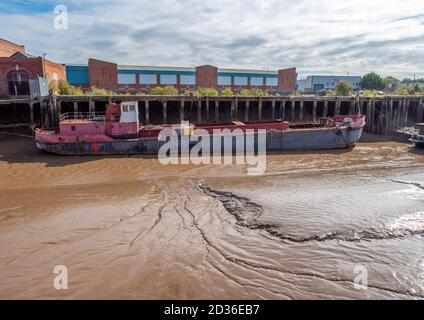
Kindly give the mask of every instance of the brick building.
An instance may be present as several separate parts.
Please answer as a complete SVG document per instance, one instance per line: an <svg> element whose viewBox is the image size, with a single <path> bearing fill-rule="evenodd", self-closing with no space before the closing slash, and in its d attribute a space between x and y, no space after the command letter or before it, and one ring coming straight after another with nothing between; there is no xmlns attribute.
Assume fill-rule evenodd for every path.
<svg viewBox="0 0 424 320"><path fill-rule="evenodd" d="M0 95L10 96L23 95L30 95L30 84L31 80L37 80L40 78L46 78L50 81L57 81L61 79L66 79L66 69L64 65L58 64L42 58L31 55L25 52L25 47L0 38Z"/></svg>
<svg viewBox="0 0 424 320"><path fill-rule="evenodd" d="M128 66L126 65L119 65L90 58L87 65L79 65L67 64L66 69L67 80L70 84L86 88L93 86L114 91L131 93L148 92L152 87L170 85L174 86L180 91L198 88L214 88L221 89L225 87L229 87L236 92L244 88L259 88L274 93L278 92L286 94L294 92L296 87L296 68L285 69L274 71L231 69L223 69L208 65L189 68L181 67Z"/></svg>

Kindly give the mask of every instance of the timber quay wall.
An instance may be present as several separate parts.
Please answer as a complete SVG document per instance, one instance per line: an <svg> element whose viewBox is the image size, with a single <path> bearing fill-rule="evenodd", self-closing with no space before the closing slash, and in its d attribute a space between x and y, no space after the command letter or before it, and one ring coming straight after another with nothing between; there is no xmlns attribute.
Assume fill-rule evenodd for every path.
<svg viewBox="0 0 424 320"><path fill-rule="evenodd" d="M283 120L295 123L302 123L318 121L322 117L360 113L366 115L367 123L365 130L370 133L390 135L400 129L414 126L415 123L423 121L424 111L423 97L418 96L350 97L279 96L253 97L230 96L206 97L181 96L164 96L116 95L112 96L54 96L39 100L24 99L0 100L0 128L6 128L19 125L56 127L61 114L71 112L80 112L85 113L104 112L108 104L124 101L138 101L141 123L148 124L168 124L189 121L193 123L240 121ZM8 113L4 110L9 107Z"/></svg>

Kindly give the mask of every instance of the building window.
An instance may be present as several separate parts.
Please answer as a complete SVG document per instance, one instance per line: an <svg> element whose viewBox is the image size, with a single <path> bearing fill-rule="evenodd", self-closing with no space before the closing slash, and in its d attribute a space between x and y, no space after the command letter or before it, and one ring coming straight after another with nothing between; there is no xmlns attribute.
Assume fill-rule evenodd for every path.
<svg viewBox="0 0 424 320"><path fill-rule="evenodd" d="M160 76L160 82L161 84L170 85L176 85L177 83L176 75L174 75L164 74Z"/></svg>
<svg viewBox="0 0 424 320"><path fill-rule="evenodd" d="M26 72L18 71L13 71L8 74L9 95L13 96L26 95L30 95L29 81L29 77L27 73Z"/></svg>
<svg viewBox="0 0 424 320"><path fill-rule="evenodd" d="M134 74L118 74L118 84L136 84L136 75Z"/></svg>
<svg viewBox="0 0 424 320"><path fill-rule="evenodd" d="M251 77L250 80L250 85L253 86L263 86L263 77Z"/></svg>
<svg viewBox="0 0 424 320"><path fill-rule="evenodd" d="M268 77L266 79L266 86L277 86L278 84L278 78Z"/></svg>
<svg viewBox="0 0 424 320"><path fill-rule="evenodd" d="M243 86L244 86L248 84L248 77L234 77L234 85Z"/></svg>
<svg viewBox="0 0 424 320"><path fill-rule="evenodd" d="M231 85L231 76L218 76L217 82L218 80L218 85Z"/></svg>
<svg viewBox="0 0 424 320"><path fill-rule="evenodd" d="M180 84L183 85L195 85L196 80L194 75L181 75L180 78Z"/></svg>
<svg viewBox="0 0 424 320"><path fill-rule="evenodd" d="M157 84L157 76L154 74L141 74L140 77L140 83L143 84Z"/></svg>

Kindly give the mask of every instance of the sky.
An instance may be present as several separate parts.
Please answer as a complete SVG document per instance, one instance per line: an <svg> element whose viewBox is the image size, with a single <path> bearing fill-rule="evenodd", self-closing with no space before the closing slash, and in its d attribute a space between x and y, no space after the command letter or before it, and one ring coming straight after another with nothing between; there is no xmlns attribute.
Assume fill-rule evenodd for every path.
<svg viewBox="0 0 424 320"><path fill-rule="evenodd" d="M400 78L424 77L424 5L423 0L253 0L180 0L22 0L0 0L0 37L26 46L27 52L36 55L47 54L47 58L56 62L86 64L89 57L125 65L189 66L209 64L224 68L242 68L272 70L296 66L300 77L312 74L362 75L373 70L385 76L391 75ZM58 4L67 8L67 29L62 18L63 12L53 11Z"/></svg>

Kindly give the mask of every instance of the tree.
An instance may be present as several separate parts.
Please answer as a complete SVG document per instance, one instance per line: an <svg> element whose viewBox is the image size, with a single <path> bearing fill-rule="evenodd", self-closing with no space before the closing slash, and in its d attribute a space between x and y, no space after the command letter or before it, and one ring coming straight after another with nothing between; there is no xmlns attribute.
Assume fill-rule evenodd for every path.
<svg viewBox="0 0 424 320"><path fill-rule="evenodd" d="M385 83L388 88L397 88L399 81L398 79L390 76L389 76L385 78L384 79Z"/></svg>
<svg viewBox="0 0 424 320"><path fill-rule="evenodd" d="M371 72L362 77L360 84L360 85L362 89L377 90L383 90L386 86L386 84L384 80L381 76L374 72Z"/></svg>
<svg viewBox="0 0 424 320"><path fill-rule="evenodd" d="M353 88L352 86L349 82L342 80L343 81L339 81L336 86L335 91L336 96L350 96L352 93Z"/></svg>
<svg viewBox="0 0 424 320"><path fill-rule="evenodd" d="M152 95L163 95L172 96L176 96L178 95L178 91L175 87L171 86L166 86L164 87L156 87L152 89L151 90L149 94Z"/></svg>

